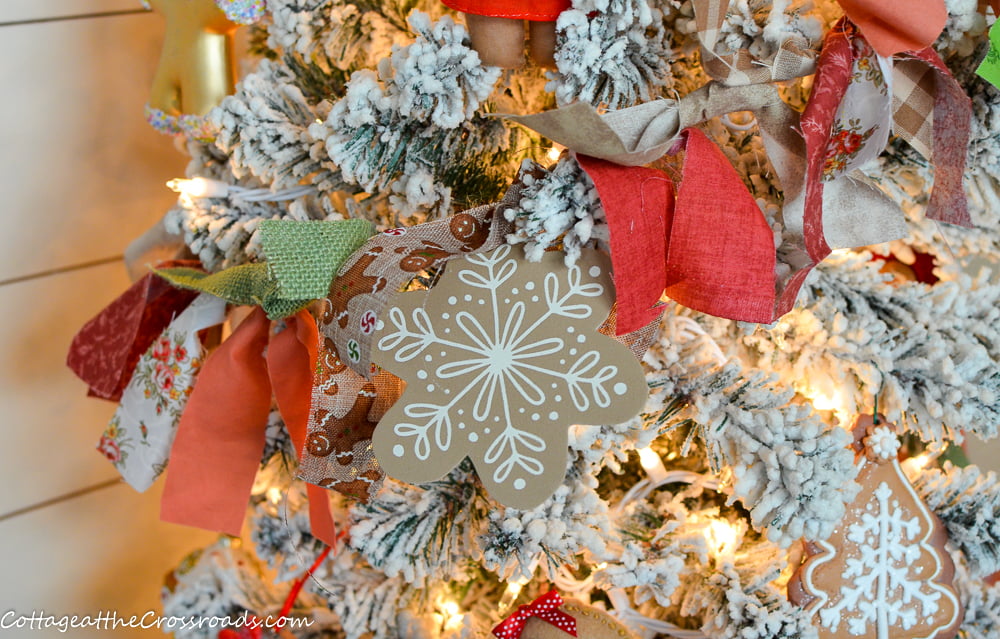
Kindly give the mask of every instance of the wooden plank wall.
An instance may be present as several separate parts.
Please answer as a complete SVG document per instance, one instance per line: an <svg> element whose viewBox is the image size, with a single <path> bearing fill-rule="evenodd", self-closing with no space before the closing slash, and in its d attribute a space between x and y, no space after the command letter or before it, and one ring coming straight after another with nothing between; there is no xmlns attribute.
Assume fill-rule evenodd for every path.
<svg viewBox="0 0 1000 639"><path fill-rule="evenodd" d="M172 140L153 131L143 120L143 110L162 39L162 18L143 11L137 0L4 0L0 3L0 82L6 91L0 106L0 191L5 195L0 214L0 362L0 612L93 615L110 609L129 615L157 609L163 577L188 551L211 542L215 535L159 522L158 514L159 485L143 495L116 481L117 471L93 448L115 406L86 396L86 389L63 364L73 332L130 284L119 258L129 241L155 222L175 199L163 182L182 174L187 159L174 148ZM2 637L160 637L159 631L121 630L110 632L79 630L64 635L52 628L46 631L0 630Z"/></svg>
<svg viewBox="0 0 1000 639"><path fill-rule="evenodd" d="M0 425L0 612L90 615L107 610L136 615L157 607L162 578L189 550L211 542L213 535L158 522L159 485L142 496L116 481L117 473L93 448L114 406L85 396L85 388L63 365L67 346L76 329L128 286L128 280L118 258L129 241L158 219L174 200L162 183L182 174L185 161L169 139L154 132L144 123L142 113L162 37L162 20L137 8L137 0L3 0L0 4L0 82L6 91L0 106L0 189L5 195L0 216L0 360ZM157 631L120 630L114 633L79 630L70 637L161 636ZM997 447L972 446L973 457L994 467L1000 466ZM58 631L36 632L2 631L3 637L63 637Z"/></svg>

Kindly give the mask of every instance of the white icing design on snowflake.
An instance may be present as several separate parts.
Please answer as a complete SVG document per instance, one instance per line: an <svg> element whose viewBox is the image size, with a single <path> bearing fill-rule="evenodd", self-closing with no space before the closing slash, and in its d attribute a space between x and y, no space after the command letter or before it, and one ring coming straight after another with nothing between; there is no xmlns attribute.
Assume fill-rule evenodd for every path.
<svg viewBox="0 0 1000 639"><path fill-rule="evenodd" d="M607 260L594 250L572 267L566 268L557 254L536 264L524 261L522 249L505 245L489 253L472 255L451 263L438 285L429 293L401 294L376 337L376 363L408 381L406 393L375 430L375 452L389 474L414 483L438 478L468 454L493 497L518 508L535 506L560 484L565 473L567 427L574 423L598 423L627 420L640 409L646 392L640 366L624 346L596 331L610 309L613 293Z"/></svg>

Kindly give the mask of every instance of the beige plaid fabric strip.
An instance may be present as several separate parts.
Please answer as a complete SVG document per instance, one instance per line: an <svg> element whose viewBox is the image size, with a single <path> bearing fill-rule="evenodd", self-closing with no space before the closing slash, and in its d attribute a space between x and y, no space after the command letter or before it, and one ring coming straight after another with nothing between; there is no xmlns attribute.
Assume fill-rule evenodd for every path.
<svg viewBox="0 0 1000 639"><path fill-rule="evenodd" d="M905 86L900 90L897 120L900 134L931 161L934 169L934 182L926 212L927 217L949 223L967 226L972 225L963 183L972 114L972 101L934 50L928 48L923 50L896 55L896 68L900 70L893 80L909 82L908 93ZM926 114L921 121L920 114Z"/></svg>
<svg viewBox="0 0 1000 639"><path fill-rule="evenodd" d="M723 24L726 16L729 3L728 0L694 0L693 5L695 16L695 24L702 46L710 51L714 51Z"/></svg>
<svg viewBox="0 0 1000 639"><path fill-rule="evenodd" d="M725 85L738 86L788 80L811 74L815 71L817 54L802 37L792 36L785 40L771 60L763 60L756 58L746 49L723 53L717 51L721 29L725 21L729 4L729 0L694 0L695 23L702 46L703 65L707 73L714 79Z"/></svg>
<svg viewBox="0 0 1000 639"><path fill-rule="evenodd" d="M933 146L934 112L937 70L922 61L913 59L897 59L894 66L893 77L893 107L894 117L893 132L905 140L926 158L931 159Z"/></svg>

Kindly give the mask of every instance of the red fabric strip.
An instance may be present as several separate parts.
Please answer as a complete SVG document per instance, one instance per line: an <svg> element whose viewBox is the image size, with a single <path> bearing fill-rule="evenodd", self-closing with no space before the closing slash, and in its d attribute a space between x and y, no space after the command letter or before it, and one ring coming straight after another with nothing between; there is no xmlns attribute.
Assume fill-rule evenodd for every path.
<svg viewBox="0 0 1000 639"><path fill-rule="evenodd" d="M662 173L652 169L637 167L627 167L584 155L575 158L597 187L609 226L611 251L617 302L617 321L615 335L623 335L638 330L658 319L662 312L660 300L666 283L666 252L668 232L673 215L674 201L673 183Z"/></svg>
<svg viewBox="0 0 1000 639"><path fill-rule="evenodd" d="M722 151L700 129L690 128L683 133L686 137L686 155L667 247L666 291L669 296L687 307L716 316L750 322L771 322L775 299L775 254L773 234L755 201Z"/></svg>
<svg viewBox="0 0 1000 639"><path fill-rule="evenodd" d="M270 408L271 388L263 353L269 337L270 323L262 309L257 308L205 362L180 423L171 455L161 506L161 518L167 521L239 535L246 512L249 497L265 443L264 428Z"/></svg>
<svg viewBox="0 0 1000 639"><path fill-rule="evenodd" d="M775 310L775 317L779 317L793 309L799 291L810 271L831 253L823 231L823 169L837 112L851 79L853 60L853 48L851 42L853 27L845 16L827 34L818 62L812 93L801 118L801 126L806 145L807 158L806 187L803 217L803 233L808 262L790 278L779 298Z"/></svg>
<svg viewBox="0 0 1000 639"><path fill-rule="evenodd" d="M800 120L807 151L806 192L804 219L804 231L806 248L813 263L819 263L832 251L826 242L822 227L823 169L838 108L843 99L851 80L853 60L853 48L850 40L852 28L846 18L842 18L830 31L825 39L818 63L812 93Z"/></svg>
<svg viewBox="0 0 1000 639"><path fill-rule="evenodd" d="M123 391L130 380L140 357L163 331L176 315L180 314L197 296L197 292L177 289L155 274L149 272L83 326L73 338L66 360L67 366L82 380L88 384L90 395L114 401L120 400ZM188 261L170 261L163 265L200 267L200 263Z"/></svg>
<svg viewBox="0 0 1000 639"><path fill-rule="evenodd" d="M555 21L561 12L569 8L571 4L569 0L443 0L443 4L457 11L478 15L512 19L539 21Z"/></svg>

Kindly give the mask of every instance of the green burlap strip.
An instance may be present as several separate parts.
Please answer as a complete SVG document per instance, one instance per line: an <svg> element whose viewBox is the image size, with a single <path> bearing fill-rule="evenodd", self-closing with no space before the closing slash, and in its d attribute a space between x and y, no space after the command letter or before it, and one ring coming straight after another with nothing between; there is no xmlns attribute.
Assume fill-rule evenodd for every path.
<svg viewBox="0 0 1000 639"><path fill-rule="evenodd" d="M176 268L160 269L155 272L175 286L211 294L233 304L262 306L269 318L278 319L290 316L306 306L313 300L325 297L337 271L350 255L373 235L373 225L366 220L354 219L339 221L268 220L261 223L261 242L267 262L241 265L210 274L191 268Z"/></svg>
<svg viewBox="0 0 1000 639"><path fill-rule="evenodd" d="M331 282L340 267L354 251L361 247L374 232L373 226L369 221L359 219L336 221L267 220L260 223L262 248L270 271L277 284L281 296L286 299L317 299L325 297L328 293Z"/></svg>
<svg viewBox="0 0 1000 639"><path fill-rule="evenodd" d="M236 305L261 305L270 319L280 319L291 315L303 308L314 298L291 300L285 298L280 294L277 282L272 276L266 262L236 266L213 274L207 274L196 269L184 268L161 269L154 271L175 286L211 294Z"/></svg>

